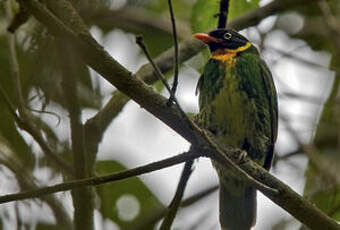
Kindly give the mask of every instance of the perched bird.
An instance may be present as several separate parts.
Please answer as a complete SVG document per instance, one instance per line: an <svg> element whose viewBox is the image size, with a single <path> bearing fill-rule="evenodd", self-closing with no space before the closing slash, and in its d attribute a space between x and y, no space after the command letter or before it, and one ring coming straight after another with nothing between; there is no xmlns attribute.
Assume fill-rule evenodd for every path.
<svg viewBox="0 0 340 230"><path fill-rule="evenodd" d="M207 33L198 33L193 36L208 45L211 53L210 61L204 66L204 71L198 82L197 89L200 93L199 98L200 113L198 115L198 121L203 128L209 131L216 142L223 148L233 148L242 150L253 160L269 171L273 156L274 144L277 136L278 116L277 96L271 73L264 61L260 57L258 50L243 36L234 30L224 29L218 29ZM231 169L223 166L219 163L212 161L218 174L220 183L220 222L222 230L249 230L256 223L256 190L248 184Z"/></svg>

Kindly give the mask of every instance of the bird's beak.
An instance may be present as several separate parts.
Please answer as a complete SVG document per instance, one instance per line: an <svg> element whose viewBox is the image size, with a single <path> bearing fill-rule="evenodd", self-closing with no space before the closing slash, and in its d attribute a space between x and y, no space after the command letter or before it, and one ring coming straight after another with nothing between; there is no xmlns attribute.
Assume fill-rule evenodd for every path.
<svg viewBox="0 0 340 230"><path fill-rule="evenodd" d="M195 33L193 36L198 39L207 44L211 43L212 42L217 42L218 40L218 39L213 37L208 34L204 33Z"/></svg>

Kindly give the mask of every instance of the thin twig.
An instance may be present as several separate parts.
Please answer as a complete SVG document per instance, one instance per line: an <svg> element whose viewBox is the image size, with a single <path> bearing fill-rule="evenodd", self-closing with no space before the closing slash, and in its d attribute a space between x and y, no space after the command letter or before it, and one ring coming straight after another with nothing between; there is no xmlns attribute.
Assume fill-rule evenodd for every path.
<svg viewBox="0 0 340 230"><path fill-rule="evenodd" d="M190 176L192 173L193 160L191 160L186 162L176 191L175 195L168 208L168 212L160 228L160 230L170 230L173 222L180 206L181 202L184 192L185 189Z"/></svg>
<svg viewBox="0 0 340 230"><path fill-rule="evenodd" d="M132 169L114 173L103 176L97 177L92 177L84 179L76 180L71 181L30 191L0 196L0 204L20 200L32 198L38 198L42 196L51 194L59 192L87 186L93 186L111 182L121 180L132 177L159 170L168 167L176 165L186 161L200 157L200 155L190 151L181 154L152 163L143 166L137 167Z"/></svg>
<svg viewBox="0 0 340 230"><path fill-rule="evenodd" d="M199 192L198 193L191 196L184 200L183 201L181 204L181 207L185 207L189 206L202 199L202 198L207 196L218 190L219 186L220 185L214 185L210 187Z"/></svg>
<svg viewBox="0 0 340 230"><path fill-rule="evenodd" d="M171 0L168 0L169 9L172 26L172 31L174 47L174 77L173 84L171 90L173 94L173 96L171 94L167 103L168 106L171 106L174 99L173 97L174 96L175 96L178 84L179 63L178 41L177 36L176 24L174 14Z"/></svg>
<svg viewBox="0 0 340 230"><path fill-rule="evenodd" d="M170 95L171 96L173 96L173 93L169 85L165 79L164 75L162 74L158 66L156 65L148 51L144 43L143 38L140 34L139 36L136 36L136 42L140 47L153 67L158 78L163 84L166 88ZM176 100L175 98L173 99ZM176 103L177 105L177 103L175 100Z"/></svg>
<svg viewBox="0 0 340 230"><path fill-rule="evenodd" d="M178 209L183 196L186 185L192 172L193 160L189 160L191 161L186 162L177 189L176 193L169 207L169 211L162 224L160 228L162 230L170 230ZM175 96L178 84L179 60L177 35L176 24L172 4L171 0L168 0L169 9L172 26L172 31L174 47L174 78L172 87L169 92L170 96L167 102L167 106L171 106L173 102L174 100L179 109L185 114L181 108ZM161 77L162 73L161 72L158 67L156 70ZM144 45L144 53L148 52L147 51ZM185 116L189 122L190 120L185 115ZM157 66L155 63L153 66ZM167 81L162 81L163 83Z"/></svg>
<svg viewBox="0 0 340 230"><path fill-rule="evenodd" d="M175 103L181 115L184 120L189 126L191 128L197 127L190 119L186 114L179 103L177 99L166 80L164 76L157 65L153 60L146 47L143 41L143 37L141 36L137 36L136 38L136 42L140 47L142 49L148 60L151 64L153 67L156 75L161 81L167 90L169 92L170 96Z"/></svg>
<svg viewBox="0 0 340 230"><path fill-rule="evenodd" d="M218 24L217 28L222 29L226 28L228 15L229 9L229 0L220 0L220 11L218 15L219 17Z"/></svg>
<svg viewBox="0 0 340 230"><path fill-rule="evenodd" d="M52 116L56 118L57 120L56 126L60 126L59 125L61 121L61 119L60 115L59 115L55 112L51 111L47 111L35 109L28 107L30 106L25 105L25 108L30 111L36 113L40 114L44 114Z"/></svg>
<svg viewBox="0 0 340 230"><path fill-rule="evenodd" d="M303 150L300 148L297 149L291 152L281 155L275 154L274 157L273 161L272 165L273 163L273 167L274 169L279 161L284 161L290 159L292 157L296 156L301 155L303 154Z"/></svg>

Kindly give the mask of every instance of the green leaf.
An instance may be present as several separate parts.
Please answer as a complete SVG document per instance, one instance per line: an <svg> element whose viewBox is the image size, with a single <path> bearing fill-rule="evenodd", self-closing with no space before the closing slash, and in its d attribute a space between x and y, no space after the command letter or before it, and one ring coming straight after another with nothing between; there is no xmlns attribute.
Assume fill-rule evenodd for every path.
<svg viewBox="0 0 340 230"><path fill-rule="evenodd" d="M193 32L202 32L210 30L217 27L217 17L213 17L219 12L219 1L217 0L197 0L196 4L193 7L192 12L191 23L191 27Z"/></svg>
<svg viewBox="0 0 340 230"><path fill-rule="evenodd" d="M135 177L99 186L96 189L97 193L100 198L100 207L99 209L104 218L109 218L123 229L129 229L145 220L153 214L157 214L159 210L165 209L159 201L142 181L136 177ZM124 166L115 161L108 160L106 161L98 161L96 164L96 169L97 175L102 175L119 171L126 170ZM148 229L153 229L154 223L152 223Z"/></svg>
<svg viewBox="0 0 340 230"><path fill-rule="evenodd" d="M228 19L231 20L251 10L258 8L259 0L231 0L230 2L230 6L229 10Z"/></svg>
<svg viewBox="0 0 340 230"><path fill-rule="evenodd" d="M220 0L198 0L193 7L192 12L191 23L191 27L193 32L204 32L208 31L217 27L218 17L214 16L219 13L219 8ZM254 9L258 7L259 0L230 0L228 20L232 20L232 19L245 13L250 10Z"/></svg>

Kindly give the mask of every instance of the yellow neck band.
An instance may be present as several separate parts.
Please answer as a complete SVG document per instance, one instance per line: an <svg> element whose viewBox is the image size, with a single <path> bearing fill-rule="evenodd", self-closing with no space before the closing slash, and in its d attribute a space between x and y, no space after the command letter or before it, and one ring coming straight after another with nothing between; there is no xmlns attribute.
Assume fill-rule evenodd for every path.
<svg viewBox="0 0 340 230"><path fill-rule="evenodd" d="M236 49L219 49L213 52L211 58L217 60L224 62L226 62L230 64L233 63L233 60L236 55L240 52L247 50L250 46L251 48L251 44L252 43L248 42L243 46L239 47Z"/></svg>

